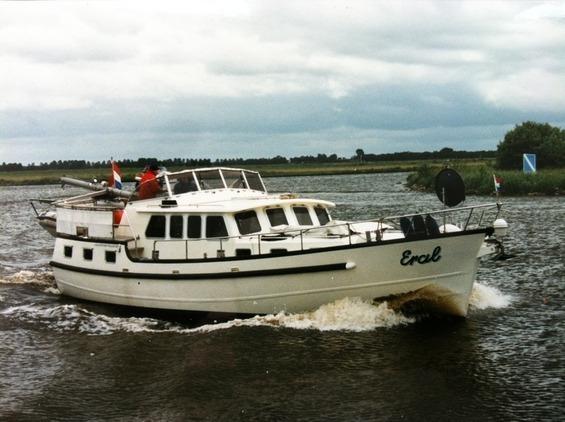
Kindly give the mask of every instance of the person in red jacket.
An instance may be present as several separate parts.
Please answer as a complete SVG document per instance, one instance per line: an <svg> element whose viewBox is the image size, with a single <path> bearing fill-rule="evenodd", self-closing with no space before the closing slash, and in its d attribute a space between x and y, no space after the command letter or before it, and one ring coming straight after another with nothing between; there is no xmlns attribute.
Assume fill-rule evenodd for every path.
<svg viewBox="0 0 565 422"><path fill-rule="evenodd" d="M141 178L138 188L138 195L139 199L149 199L155 197L161 188L157 178L156 179L159 169L156 163L152 163L147 171L145 171Z"/></svg>

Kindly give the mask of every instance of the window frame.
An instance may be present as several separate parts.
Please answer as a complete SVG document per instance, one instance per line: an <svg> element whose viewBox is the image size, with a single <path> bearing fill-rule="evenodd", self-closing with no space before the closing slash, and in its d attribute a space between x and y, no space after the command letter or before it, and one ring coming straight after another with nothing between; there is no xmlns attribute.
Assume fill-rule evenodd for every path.
<svg viewBox="0 0 565 422"><path fill-rule="evenodd" d="M83 248L83 259L88 261L92 261L93 259L93 248ZM87 256L88 254L89 256L89 257Z"/></svg>
<svg viewBox="0 0 565 422"><path fill-rule="evenodd" d="M323 226L327 225L331 220L329 213L326 207L325 207L321 205L316 205L313 209L319 224ZM327 220L324 224L320 219L320 215L318 211L320 211L326 218Z"/></svg>
<svg viewBox="0 0 565 422"><path fill-rule="evenodd" d="M248 210L235 213L233 215L239 234L243 235L247 235L256 233L260 233L262 230L261 224L256 210L252 209L253 210ZM246 222L243 224L248 224L252 225L254 223L248 223L247 219L245 220L240 219L237 217L245 214L254 215L254 219L257 226L251 227L252 231L242 231L243 222ZM254 230L252 229L258 228L258 230Z"/></svg>
<svg viewBox="0 0 565 422"><path fill-rule="evenodd" d="M183 239L185 236L185 230L184 226L185 218L183 215L174 214L170 216L169 221L169 225L168 234L170 239ZM180 234L176 230L173 236L173 219L175 220L179 220L180 218Z"/></svg>
<svg viewBox="0 0 565 422"><path fill-rule="evenodd" d="M304 205L293 205L292 208L295 217L298 224L298 225L303 226L313 226L314 224L310 211L308 207ZM308 224L304 224L300 221L299 214L295 213L297 208L299 209L303 209L307 212L305 214L301 214L307 216L310 223Z"/></svg>
<svg viewBox="0 0 565 422"><path fill-rule="evenodd" d="M167 219L165 215L163 214L152 214L150 217L145 229L145 236L146 238L155 239L164 239L166 238L167 230ZM164 222L163 227L163 232L161 236L156 236L152 234L154 233L148 233L153 220L156 220L157 218L161 219L162 218Z"/></svg>
<svg viewBox="0 0 565 422"><path fill-rule="evenodd" d="M108 263L116 263L117 257L117 255L115 250L105 250L105 262Z"/></svg>
<svg viewBox="0 0 565 422"><path fill-rule="evenodd" d="M288 226L289 224L287 215L285 209L282 207L271 207L265 209L265 213L271 227L275 227L277 226L284 225ZM285 223L278 224L274 224L272 223L270 214L271 210L272 212L276 212L278 211L282 212L282 216L284 217Z"/></svg>
<svg viewBox="0 0 565 422"><path fill-rule="evenodd" d="M205 238L208 239L216 239L229 237L229 233L225 219L223 215L207 215L206 217L205 232ZM225 231L225 235L211 236L209 234L209 229L211 226L208 221L212 219L217 219L217 221L221 221L223 224L223 228Z"/></svg>
<svg viewBox="0 0 565 422"><path fill-rule="evenodd" d="M188 215L187 218L187 225L186 223L187 228L186 231L187 239L201 239L202 237L203 219L201 215ZM190 225L191 220L195 221L193 220L198 219L199 223L198 224L198 236L191 236L191 223Z"/></svg>

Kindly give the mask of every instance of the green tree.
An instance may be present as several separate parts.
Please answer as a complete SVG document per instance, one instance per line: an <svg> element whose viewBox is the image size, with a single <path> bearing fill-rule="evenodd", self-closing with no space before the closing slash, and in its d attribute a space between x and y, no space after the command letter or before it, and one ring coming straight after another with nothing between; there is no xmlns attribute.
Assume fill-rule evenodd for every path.
<svg viewBox="0 0 565 422"><path fill-rule="evenodd" d="M507 132L503 140L498 144L496 161L499 168L508 169L519 169L522 165L522 155L525 153L532 153L537 155L537 168L565 166L565 130L546 124L528 121Z"/></svg>
<svg viewBox="0 0 565 422"><path fill-rule="evenodd" d="M364 157L365 153L364 153L363 149L357 149L356 151L356 155L359 162L362 163L364 161Z"/></svg>

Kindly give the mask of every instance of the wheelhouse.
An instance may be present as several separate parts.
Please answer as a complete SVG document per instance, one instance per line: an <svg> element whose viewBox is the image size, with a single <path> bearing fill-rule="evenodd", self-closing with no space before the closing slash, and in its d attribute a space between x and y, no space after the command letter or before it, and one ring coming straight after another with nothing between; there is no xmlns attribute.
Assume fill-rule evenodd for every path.
<svg viewBox="0 0 565 422"><path fill-rule="evenodd" d="M170 196L191 192L221 189L252 190L250 191L267 192L261 177L258 172L248 170L227 168L203 168L205 169L186 170L163 174L165 179L168 192Z"/></svg>

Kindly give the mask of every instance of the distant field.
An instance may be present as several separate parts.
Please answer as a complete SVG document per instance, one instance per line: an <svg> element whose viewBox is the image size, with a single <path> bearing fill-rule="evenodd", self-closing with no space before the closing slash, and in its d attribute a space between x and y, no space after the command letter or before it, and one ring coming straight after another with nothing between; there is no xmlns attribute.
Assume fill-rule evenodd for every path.
<svg viewBox="0 0 565 422"><path fill-rule="evenodd" d="M415 172L421 165L440 166L445 164L446 160L415 160L413 161L396 161L361 163L355 163L349 162L339 163L288 164L248 165L234 166L258 171L265 177L321 175L344 174L400 172ZM85 180L106 180L111 172L108 168L57 170L44 170L0 172L0 185L19 185L52 184L59 183L59 178L64 175ZM492 159L461 159L448 161L452 164L474 167L484 165L492 165ZM141 169L122 168L123 181L133 181L135 176ZM180 168L169 168L170 171L180 170Z"/></svg>

